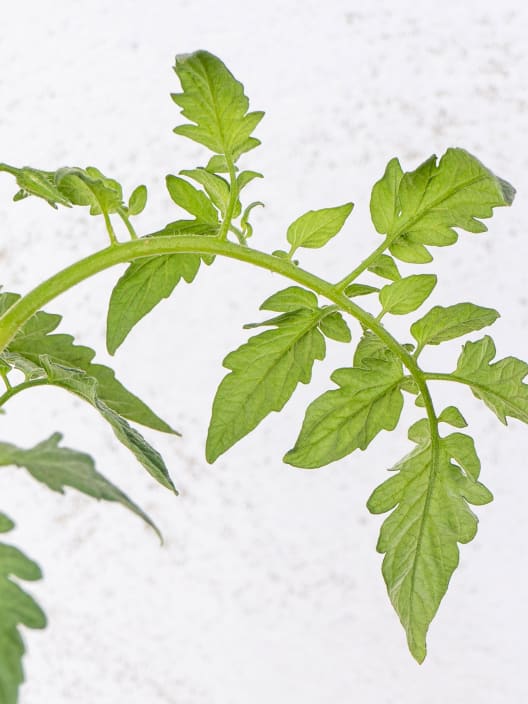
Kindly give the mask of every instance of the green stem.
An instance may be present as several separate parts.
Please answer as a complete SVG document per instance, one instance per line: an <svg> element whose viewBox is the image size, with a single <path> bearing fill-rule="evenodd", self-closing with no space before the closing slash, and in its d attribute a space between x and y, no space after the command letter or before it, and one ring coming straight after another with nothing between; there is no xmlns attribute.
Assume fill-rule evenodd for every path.
<svg viewBox="0 0 528 704"><path fill-rule="evenodd" d="M234 211L238 198L238 188L235 167L233 161L226 156L226 161L229 169L230 185L230 196L228 206L218 236L220 240L225 241L229 232ZM237 236L241 244L244 243L238 233Z"/></svg>
<svg viewBox="0 0 528 704"><path fill-rule="evenodd" d="M4 394L0 396L0 408L11 398L24 390L38 386L49 384L49 379L36 379L24 382L15 386L10 386Z"/></svg>
<svg viewBox="0 0 528 704"><path fill-rule="evenodd" d="M370 266L374 263L377 258L386 250L392 240L392 239L387 236L381 244L366 258L349 274L336 284L335 287L338 291L342 291Z"/></svg>
<svg viewBox="0 0 528 704"><path fill-rule="evenodd" d="M118 213L125 225L129 233L132 240L138 239L138 236L127 215L122 209L118 209Z"/></svg>
<svg viewBox="0 0 528 704"><path fill-rule="evenodd" d="M108 213L105 211L103 211L103 215L106 227L110 240L112 246L119 244L117 239L111 222Z"/></svg>

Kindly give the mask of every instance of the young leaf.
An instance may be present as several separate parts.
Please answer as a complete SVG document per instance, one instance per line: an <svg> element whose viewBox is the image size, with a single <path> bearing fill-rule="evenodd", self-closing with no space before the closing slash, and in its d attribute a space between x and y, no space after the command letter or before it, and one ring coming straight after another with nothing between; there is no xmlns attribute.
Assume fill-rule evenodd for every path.
<svg viewBox="0 0 528 704"><path fill-rule="evenodd" d="M428 345L437 345L442 343L481 329L492 324L500 317L498 312L493 309L481 307L471 303L461 303L446 307L435 306L422 318L411 325L411 333L421 347Z"/></svg>
<svg viewBox="0 0 528 704"><path fill-rule="evenodd" d="M377 292L381 289L368 285L360 284L356 283L352 283L346 288L344 292L349 298L366 295Z"/></svg>
<svg viewBox="0 0 528 704"><path fill-rule="evenodd" d="M342 316L337 310L322 318L320 325L320 329L326 337L337 341L347 343L351 341L351 333L349 328Z"/></svg>
<svg viewBox="0 0 528 704"><path fill-rule="evenodd" d="M406 631L410 652L420 664L425 659L427 630L447 589L449 581L459 562L458 543L469 543L476 534L477 520L467 504L482 505L492 500L492 494L477 481L480 465L471 437L458 433L432 441L425 418L410 429L409 438L418 445L412 452L393 468L397 473L378 487L367 501L368 510L376 514L393 511L382 526L377 548L380 553L385 553L382 570L391 601Z"/></svg>
<svg viewBox="0 0 528 704"><path fill-rule="evenodd" d="M313 362L325 357L325 345L324 338L317 328L324 311L301 309L284 315L275 323L277 327L255 336L224 359L223 365L232 371L221 381L214 400L206 447L206 457L209 462L214 462L219 456L252 430L272 411L280 411L288 400L299 382L306 383L310 381Z"/></svg>
<svg viewBox="0 0 528 704"><path fill-rule="evenodd" d="M362 360L364 367L337 369L330 378L341 388L326 392L311 403L307 410L300 434L294 447L284 457L285 462L294 466L306 468L317 468L342 458L358 449L364 450L382 429L393 430L397 425L403 406L403 396L399 386L403 376L401 361L392 354L385 359L371 358Z"/></svg>
<svg viewBox="0 0 528 704"><path fill-rule="evenodd" d="M454 380L461 381L470 386L475 396L483 401L492 410L502 423L507 424L507 417L516 418L528 424L528 385L523 383L523 379L528 373L528 364L514 357L507 357L492 364L496 351L493 340L488 335L476 342L467 342L464 346L455 371L452 376Z"/></svg>
<svg viewBox="0 0 528 704"><path fill-rule="evenodd" d="M242 86L219 59L206 51L198 51L194 53L177 56L174 69L180 80L184 93L171 95L172 99L182 110L182 115L195 124L185 124L175 128L173 132L187 137L205 146L218 155L225 155L230 162L235 162L241 154L257 146L261 143L251 135L263 116L264 112L248 112L249 103Z"/></svg>
<svg viewBox="0 0 528 704"><path fill-rule="evenodd" d="M261 304L259 310L269 310L279 312L291 312L303 308L314 310L318 308L318 301L316 295L312 292L297 286L291 286L272 295Z"/></svg>
<svg viewBox="0 0 528 704"><path fill-rule="evenodd" d="M390 255L382 254L376 258L375 262L368 267L368 271L369 271L381 277L394 281L398 281L401 277L396 264Z"/></svg>
<svg viewBox="0 0 528 704"><path fill-rule="evenodd" d="M437 282L437 277L434 275L412 275L385 286L380 291L379 298L384 312L394 314L406 314L415 310L420 307L432 292Z"/></svg>
<svg viewBox="0 0 528 704"><path fill-rule="evenodd" d="M460 411L455 406L450 406L445 408L438 417L438 421L446 423L458 428L462 428L467 426L467 423Z"/></svg>
<svg viewBox="0 0 528 704"><path fill-rule="evenodd" d="M34 629L43 629L46 625L46 616L33 598L18 585L17 580L35 581L42 578L41 570L36 563L32 561L16 548L0 542L0 704L17 704L19 688L24 680L24 674L21 662L25 652L25 647L20 632L21 625ZM15 525L4 515L0 513L0 532L9 532Z"/></svg>
<svg viewBox="0 0 528 704"><path fill-rule="evenodd" d="M369 369L369 360L374 359L389 360L393 359L394 355L380 339L379 337L370 331L366 331L361 338L355 350L353 361L353 366L356 368L360 367Z"/></svg>
<svg viewBox="0 0 528 704"><path fill-rule="evenodd" d="M23 197L31 195L42 198L48 202L52 207L57 208L57 203L68 207L72 207L70 201L58 188L55 181L55 173L36 169L29 167L23 167L20 169L13 167L9 167L9 171L15 175L17 183L22 190L14 198L14 200L19 200Z"/></svg>
<svg viewBox="0 0 528 704"><path fill-rule="evenodd" d="M81 369L98 380L100 398L115 411L130 420L163 432L176 433L173 429L136 396L127 390L115 377L113 370L103 365L92 363L95 352L91 348L74 344L74 337L64 334L50 334L59 324L61 316L39 311L24 326L10 343L2 356L5 361L29 375L36 376L46 376L41 361L41 355L47 355L60 364ZM18 294L0 293L0 311L18 298Z"/></svg>
<svg viewBox="0 0 528 704"><path fill-rule="evenodd" d="M117 212L123 205L123 199L122 188L116 180L105 177L96 167L88 167L84 169L76 167L65 167L58 170L55 174L55 179L58 187L72 204L84 206L89 206L91 215L109 214Z"/></svg>
<svg viewBox="0 0 528 704"><path fill-rule="evenodd" d="M239 192L253 180L256 178L263 178L262 174L255 171L247 170L239 173L237 177L237 186Z"/></svg>
<svg viewBox="0 0 528 704"><path fill-rule="evenodd" d="M309 211L297 219L288 227L287 234L287 239L291 246L291 254L299 247L312 248L318 248L323 246L342 229L343 225L353 209L353 203L347 203L343 205L335 207Z"/></svg>
<svg viewBox="0 0 528 704"><path fill-rule="evenodd" d="M400 185L403 175L403 171L397 158L393 158L388 163L384 175L374 186L372 190L370 204L370 209L372 221L376 229L381 235L389 232L394 228L400 209L398 194Z"/></svg>
<svg viewBox="0 0 528 704"><path fill-rule="evenodd" d="M90 403L110 425L119 441L133 453L136 458L148 472L154 478L163 486L177 493L166 466L161 456L145 439L140 433L130 426L126 420L108 406L98 395L98 381L82 370L64 366L56 363L47 356L41 356L41 362L46 371L49 383L72 392Z"/></svg>
<svg viewBox="0 0 528 704"><path fill-rule="evenodd" d="M203 168L197 168L190 170L181 170L180 174L191 178L203 186L210 200L220 212L224 217L228 207L230 196L230 190L228 182L223 178Z"/></svg>
<svg viewBox="0 0 528 704"><path fill-rule="evenodd" d="M154 529L161 539L159 530L148 516L117 487L96 471L93 459L89 455L58 445L62 438L61 434L55 433L51 437L28 450L22 449L7 443L0 443L0 465L13 465L26 468L32 477L54 491L64 493L65 487L72 487L83 493L96 499L117 502L133 512Z"/></svg>
<svg viewBox="0 0 528 704"><path fill-rule="evenodd" d="M175 203L199 220L210 225L214 225L218 224L218 214L215 208L205 193L195 188L185 180L169 174L166 178L167 188L172 199Z"/></svg>
<svg viewBox="0 0 528 704"><path fill-rule="evenodd" d="M445 246L455 243L458 237L455 227L476 233L483 232L487 229L480 219L491 217L494 207L511 205L515 191L509 184L498 178L479 161L463 149L449 148L438 163L434 155L412 172L405 173L400 179L395 206L394 190L388 189L389 195L381 194L379 200L385 199L383 207L391 213L395 207L399 214L394 219L377 217L376 224L379 232L389 236L391 243L390 251L396 257L409 262L426 262L431 258L424 245Z"/></svg>
<svg viewBox="0 0 528 704"><path fill-rule="evenodd" d="M147 189L145 185L138 185L134 190L131 195L129 199L128 206L128 214L131 216L135 216L140 214L144 209L146 205L147 201L148 194Z"/></svg>
<svg viewBox="0 0 528 704"><path fill-rule="evenodd" d="M199 255L191 253L178 253L143 258L131 263L114 287L111 296L108 309L106 342L109 353L114 354L136 324L162 300L169 297L181 279L190 284L196 276L202 259ZM163 232L167 234L191 234L210 235L216 231L209 225L195 221L177 221L168 226Z"/></svg>

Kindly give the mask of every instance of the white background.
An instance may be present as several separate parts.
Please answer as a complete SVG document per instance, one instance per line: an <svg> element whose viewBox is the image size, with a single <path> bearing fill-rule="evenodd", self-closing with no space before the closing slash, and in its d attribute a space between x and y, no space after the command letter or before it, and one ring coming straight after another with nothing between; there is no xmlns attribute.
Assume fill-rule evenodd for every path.
<svg viewBox="0 0 528 704"><path fill-rule="evenodd" d="M44 567L45 580L30 587L50 617L46 632L26 632L28 682L22 690L21 704L286 704L507 703L524 701L527 695L525 642L527 629L526 512L528 433L517 421L506 429L464 389L434 387L437 404L459 401L477 438L485 482L495 494L495 503L478 509L481 521L477 540L461 549L461 563L429 634L429 656L421 668L409 657L401 627L387 599L375 546L381 518L369 516L364 503L389 466L409 449L404 426L379 436L369 450L312 473L282 465L280 456L294 443L306 403L328 387L331 369L350 362L347 346L331 345L327 361L316 368L312 387L299 389L291 403L212 466L205 463L203 451L211 401L222 374L221 359L246 337L240 325L258 318L257 305L285 282L234 262L217 261L137 327L112 361L121 379L185 434L182 439L146 434L164 454L181 497L174 498L144 474L96 415L57 390L36 390L12 401L2 421L2 439L28 446L61 429L69 446L94 454L98 467L131 494L159 523L167 540L163 549L140 521L118 506L98 504L71 491L62 497L36 485L19 470L4 468L0 474L1 508L18 523L12 539ZM179 217L164 190L164 175L205 163L206 151L170 132L181 120L168 95L179 87L171 68L175 54L203 48L218 54L244 84L252 106L268 113L257 131L264 145L244 158L244 165L267 176L247 189L248 197L266 201L266 210L254 211L255 246L270 251L282 245L287 224L304 211L354 200L356 207L343 233L325 251L302 254L302 266L338 280L379 242L368 218L368 192L391 156L398 155L407 171L450 146L463 146L518 189L515 207L496 212L487 235L462 235L457 246L435 251L435 264L420 269L440 274L432 303L473 302L497 307L503 315L493 329L499 355L527 356L526 240L528 227L527 50L528 11L523 2L367 2L161 0L157 2L28 2L3 5L0 39L0 161L51 169L65 165L93 165L122 181L128 191L143 181L152 195L138 225L143 234ZM15 187L7 175L0 180L0 259L4 289L24 292L48 274L107 244L103 226L81 209L54 211L41 201L10 202ZM114 269L78 287L49 306L64 315L63 329L95 348L104 362L105 308L119 271ZM429 368L451 370L460 347L456 342L422 356ZM406 334L404 324L387 321L392 330ZM419 417L411 403L404 421Z"/></svg>

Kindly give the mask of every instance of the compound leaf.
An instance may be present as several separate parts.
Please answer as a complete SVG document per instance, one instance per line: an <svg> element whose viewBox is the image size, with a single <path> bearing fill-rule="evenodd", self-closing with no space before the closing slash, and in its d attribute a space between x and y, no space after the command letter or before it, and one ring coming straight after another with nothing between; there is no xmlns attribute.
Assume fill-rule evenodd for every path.
<svg viewBox="0 0 528 704"><path fill-rule="evenodd" d="M409 437L418 446L392 469L398 472L378 487L367 501L368 510L376 514L393 511L382 525L377 550L385 554L382 570L391 601L406 631L409 650L420 664L426 656L426 636L428 628L446 591L452 574L458 565L459 555L458 543L469 543L477 533L477 519L467 504L482 505L492 500L492 494L477 481L480 468L480 464L471 438L458 432L432 442L427 421L423 419L410 429Z"/></svg>
<svg viewBox="0 0 528 704"><path fill-rule="evenodd" d="M397 425L403 406L403 396L399 386L403 376L401 361L393 355L387 354L385 358L362 358L363 367L337 369L330 377L340 388L326 392L311 403L307 410L300 434L294 447L284 457L285 462L294 466L306 468L316 468L342 458L358 449L364 450L382 429L393 430Z"/></svg>
<svg viewBox="0 0 528 704"><path fill-rule="evenodd" d="M299 247L312 248L318 248L323 246L342 229L343 225L353 209L353 203L347 203L340 206L309 211L298 218L288 227L287 234L287 239L292 248L291 254Z"/></svg>
<svg viewBox="0 0 528 704"><path fill-rule="evenodd" d="M496 310L479 306L471 303L461 303L446 307L435 306L422 318L411 325L411 333L421 347L428 345L437 345L483 328L494 323L500 315Z"/></svg>
<svg viewBox="0 0 528 704"><path fill-rule="evenodd" d="M198 51L194 53L177 56L174 69L180 80L184 92L170 96L181 109L182 115L195 124L185 124L175 128L173 132L187 137L204 145L218 155L225 155L230 162L235 162L241 154L257 146L261 143L251 135L263 116L264 112L248 112L249 104L242 85L219 59L206 51Z"/></svg>
<svg viewBox="0 0 528 704"><path fill-rule="evenodd" d="M477 342L467 342L463 347L453 378L470 386L475 396L483 401L492 410L502 423L507 424L507 417L516 418L528 424L528 385L523 383L523 379L528 373L528 363L513 357L507 357L492 364L496 351L492 337L486 336Z"/></svg>
<svg viewBox="0 0 528 704"><path fill-rule="evenodd" d="M325 357L325 345L324 338L317 328L324 311L303 309L282 315L275 323L276 328L260 333L226 357L223 363L230 372L221 382L214 400L206 447L206 457L209 462L214 462L219 456L252 430L272 411L280 411L288 400L299 382L306 383L310 381L313 362Z"/></svg>
<svg viewBox="0 0 528 704"><path fill-rule="evenodd" d="M437 282L437 277L434 275L414 275L406 277L383 287L380 292L379 297L384 312L394 314L406 314L415 310L420 307L432 292Z"/></svg>
<svg viewBox="0 0 528 704"><path fill-rule="evenodd" d="M89 455L58 445L62 438L62 434L56 433L49 438L30 449L22 449L7 443L0 443L0 465L13 465L26 468L32 477L54 491L64 493L65 487L71 487L89 496L102 500L117 502L136 514L155 530L157 534L161 537L158 529L152 521L130 498L95 469L94 461Z"/></svg>
<svg viewBox="0 0 528 704"><path fill-rule="evenodd" d="M24 680L24 674L21 662L26 649L18 628L22 625L34 629L43 629L46 625L46 616L32 597L28 594L12 579L32 581L41 579L42 573L37 564L28 558L19 549L0 542L0 704L17 704L19 688ZM0 513L0 532L9 532L15 525L4 515Z"/></svg>

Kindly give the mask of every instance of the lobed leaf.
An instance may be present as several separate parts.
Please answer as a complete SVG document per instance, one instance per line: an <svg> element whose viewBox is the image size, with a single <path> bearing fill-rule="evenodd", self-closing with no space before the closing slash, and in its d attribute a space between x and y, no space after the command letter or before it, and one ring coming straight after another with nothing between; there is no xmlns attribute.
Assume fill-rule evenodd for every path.
<svg viewBox="0 0 528 704"><path fill-rule="evenodd" d="M325 340L317 327L325 311L304 308L283 315L273 321L268 321L277 328L260 333L226 357L223 363L230 372L221 382L214 400L206 447L207 461L213 462L228 449L257 426L271 411L280 411L291 396L298 383L308 383L311 378L311 372L314 361L323 359L325 355Z"/></svg>
<svg viewBox="0 0 528 704"><path fill-rule="evenodd" d="M364 450L382 429L393 430L397 425L403 406L403 397L400 386L403 374L401 361L387 351L378 357L361 357L362 367L344 368L334 371L331 378L340 388L326 392L311 403L306 412L300 434L293 449L285 455L284 461L294 466L306 468L320 467L342 458L358 449Z"/></svg>
<svg viewBox="0 0 528 704"><path fill-rule="evenodd" d="M500 315L496 310L479 306L471 303L461 303L446 307L435 306L422 318L411 325L411 333L421 347L428 345L437 345L483 328L494 323Z"/></svg>
<svg viewBox="0 0 528 704"><path fill-rule="evenodd" d="M398 472L375 490L367 502L368 509L375 514L393 511L382 525L377 550L385 554L382 570L391 601L406 631L409 650L420 664L426 656L426 635L430 624L446 591L452 574L458 565L459 555L458 543L469 543L477 533L477 519L467 504L481 505L493 500L491 494L478 480L480 465L472 439L458 432L432 441L427 420L423 419L410 429L409 437L418 446L392 469Z"/></svg>
<svg viewBox="0 0 528 704"><path fill-rule="evenodd" d="M522 382L528 373L528 363L513 357L507 357L492 364L496 351L492 337L486 336L477 342L467 342L464 346L455 371L452 375L453 379L469 385L476 397L480 399L492 410L502 423L507 424L507 417L516 418L528 424L528 385Z"/></svg>
<svg viewBox="0 0 528 704"><path fill-rule="evenodd" d="M412 172L402 173L399 163L394 158L389 164L382 179L374 185L371 198L371 213L374 225L379 233L387 235L391 254L402 261L414 263L425 263L433 259L425 246L445 246L455 243L458 237L454 227L476 233L483 232L487 229L481 220L492 216L493 207L511 205L515 192L511 185L498 178L479 161L465 150L456 148L449 148L438 162L435 154Z"/></svg>
<svg viewBox="0 0 528 704"><path fill-rule="evenodd" d="M28 558L19 549L0 542L0 704L17 704L20 685L24 680L24 673L21 662L26 650L20 632L20 625L33 629L43 629L46 625L46 616L33 598L16 583L20 580L33 581L41 579L42 573L37 564ZM0 514L0 532L9 532L15 526L4 514Z"/></svg>
<svg viewBox="0 0 528 704"><path fill-rule="evenodd" d="M181 109L182 115L195 124L185 124L175 128L173 132L188 137L205 146L218 155L225 155L230 162L235 162L241 154L257 146L261 143L251 135L263 116L264 112L248 112L249 102L244 93L243 87L219 59L206 51L198 51L194 53L177 56L174 69L180 80L184 92L170 96Z"/></svg>
<svg viewBox="0 0 528 704"><path fill-rule="evenodd" d="M299 247L312 248L318 248L323 246L342 229L343 225L353 209L353 203L347 203L343 205L335 207L309 211L295 220L288 228L287 233L287 239L292 248L291 254Z"/></svg>

